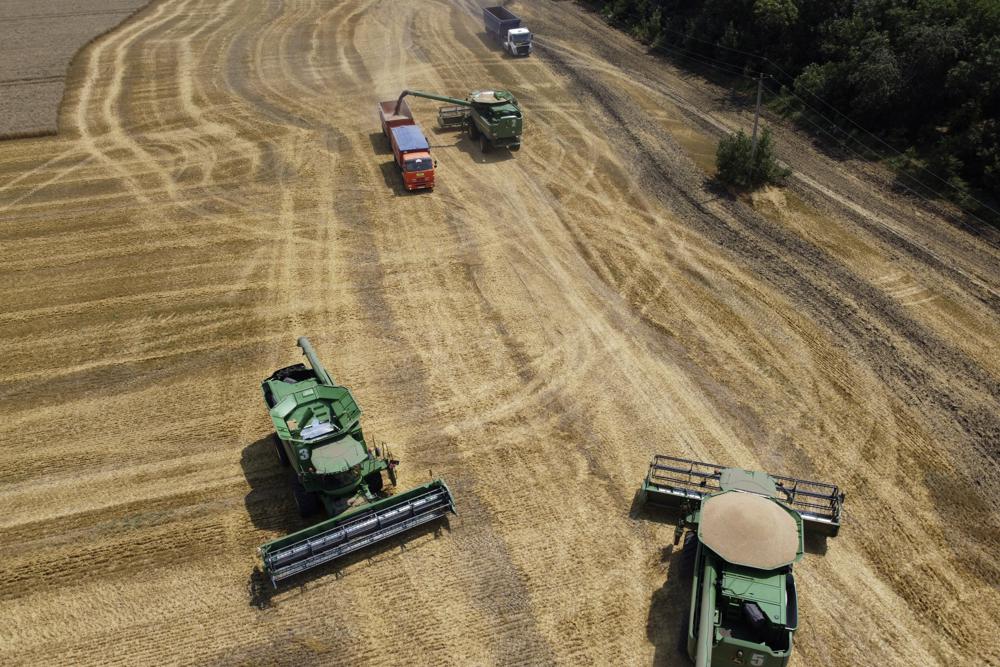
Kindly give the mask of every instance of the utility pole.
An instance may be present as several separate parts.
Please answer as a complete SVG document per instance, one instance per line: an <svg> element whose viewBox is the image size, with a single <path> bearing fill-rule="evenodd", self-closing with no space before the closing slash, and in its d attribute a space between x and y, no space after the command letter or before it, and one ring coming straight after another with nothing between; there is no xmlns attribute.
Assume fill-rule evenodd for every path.
<svg viewBox="0 0 1000 667"><path fill-rule="evenodd" d="M762 71L759 75L758 84L755 115L752 136L751 166L754 164L755 157L757 146L757 136L762 96L763 81L764 75Z"/></svg>

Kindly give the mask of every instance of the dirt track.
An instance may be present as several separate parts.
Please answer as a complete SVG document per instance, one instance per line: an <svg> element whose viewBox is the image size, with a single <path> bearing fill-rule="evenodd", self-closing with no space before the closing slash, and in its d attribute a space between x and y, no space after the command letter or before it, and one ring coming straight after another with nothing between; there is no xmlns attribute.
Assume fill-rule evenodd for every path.
<svg viewBox="0 0 1000 667"><path fill-rule="evenodd" d="M745 121L719 91L677 74L570 2L519 3L540 43L536 57L511 61L486 42L474 2L161 0L79 54L71 70L57 138L0 143L0 241L4 250L0 425L0 575L3 581L0 663L327 663L347 664L444 663L685 664L675 647L688 593L674 576L671 525L632 515L633 496L653 452L662 452L840 483L849 494L843 535L809 554L798 569L802 623L794 665L997 665L1000 397L1000 244L947 225L886 191L870 170L824 158L791 132L778 132L779 147L801 174L789 189L740 202L708 187L705 173L718 129ZM255 545L299 525L271 449L258 383L273 369L298 360L295 337L308 333L337 379L351 386L365 411L366 432L395 445L403 486L443 475L457 496L460 515L439 531L428 531L268 596L253 575ZM374 104L410 87L460 94L493 82L514 89L527 112L524 149L487 157L453 133L432 133L441 184L433 194L404 195L376 124ZM429 129L435 104L412 103Z"/></svg>

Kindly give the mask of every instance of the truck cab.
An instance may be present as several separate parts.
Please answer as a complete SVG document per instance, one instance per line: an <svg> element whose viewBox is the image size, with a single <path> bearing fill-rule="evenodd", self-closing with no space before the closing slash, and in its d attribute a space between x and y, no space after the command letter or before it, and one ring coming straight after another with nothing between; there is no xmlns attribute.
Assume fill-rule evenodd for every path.
<svg viewBox="0 0 1000 667"><path fill-rule="evenodd" d="M514 56L528 56L532 51L532 34L528 28L519 27L508 30L506 38L503 43L504 49Z"/></svg>
<svg viewBox="0 0 1000 667"><path fill-rule="evenodd" d="M409 190L434 187L435 173L434 162L429 152L423 151L405 153L403 162L402 171L404 186Z"/></svg>

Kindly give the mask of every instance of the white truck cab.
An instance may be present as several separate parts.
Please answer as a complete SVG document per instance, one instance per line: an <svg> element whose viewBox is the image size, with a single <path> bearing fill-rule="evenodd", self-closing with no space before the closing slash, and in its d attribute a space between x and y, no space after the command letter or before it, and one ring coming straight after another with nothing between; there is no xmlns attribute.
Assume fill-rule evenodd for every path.
<svg viewBox="0 0 1000 667"><path fill-rule="evenodd" d="M503 48L512 55L527 55L531 53L532 47L532 34L528 28L518 27L520 28L513 28L507 31L506 39L503 43Z"/></svg>

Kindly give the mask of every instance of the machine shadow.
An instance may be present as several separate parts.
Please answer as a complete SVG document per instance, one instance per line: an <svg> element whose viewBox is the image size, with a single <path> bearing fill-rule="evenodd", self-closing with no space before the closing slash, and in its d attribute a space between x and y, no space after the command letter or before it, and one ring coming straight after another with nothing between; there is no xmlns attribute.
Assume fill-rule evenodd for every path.
<svg viewBox="0 0 1000 667"><path fill-rule="evenodd" d="M693 569L693 552L684 550L681 545L668 544L660 549L660 562L667 565L667 576L665 582L652 596L646 626L647 639L654 645L654 665L671 667L690 666L686 651L686 634ZM676 525L681 517L678 513L666 509L646 506L642 503L641 492L637 490L633 498L629 514L630 518L672 525Z"/></svg>
<svg viewBox="0 0 1000 667"><path fill-rule="evenodd" d="M258 609L265 609L275 606L274 597L279 593L297 589L301 590L315 580L333 576L336 580L345 577L344 571L359 563L394 550L405 551L408 544L424 536L433 535L435 540L451 530L449 516L411 530L288 579L275 588L259 566L255 567L248 577L247 588L249 605Z"/></svg>
<svg viewBox="0 0 1000 667"><path fill-rule="evenodd" d="M821 556L827 554L827 544L828 538L826 535L810 533L807 531L804 535L804 549L806 553Z"/></svg>
<svg viewBox="0 0 1000 667"><path fill-rule="evenodd" d="M275 448L275 435L272 433L257 440L244 448L241 455L241 467L251 491L245 496L246 509L254 528L275 533L277 537L294 532L322 520L320 515L307 518L300 517L292 495L290 468L281 467ZM442 532L450 532L449 516L413 529L299 575L283 583L280 589L275 589L258 564L248 575L247 592L249 605L258 609L272 607L272 598L277 592L302 587L319 578L333 575L339 578L344 570L359 562L396 549L405 550L408 544L426 535L441 536Z"/></svg>
<svg viewBox="0 0 1000 667"><path fill-rule="evenodd" d="M689 564L690 556L679 546L669 544L661 550L661 563L667 564L668 572L665 582L652 596L646 626L647 639L654 645L654 665L672 667L690 664L686 651L686 635L692 578L693 563Z"/></svg>
<svg viewBox="0 0 1000 667"><path fill-rule="evenodd" d="M250 487L250 491L245 497L245 507L254 527L261 530L289 533L309 525L312 521L299 516L292 494L290 480L290 469L281 466L275 449L276 436L272 433L257 440L243 449L240 462L246 480Z"/></svg>
<svg viewBox="0 0 1000 667"><path fill-rule="evenodd" d="M480 149L478 141L474 141L465 134L455 145L459 152L466 154L476 163L484 163L488 164L504 162L515 158L514 152L506 148L494 148L484 154Z"/></svg>

